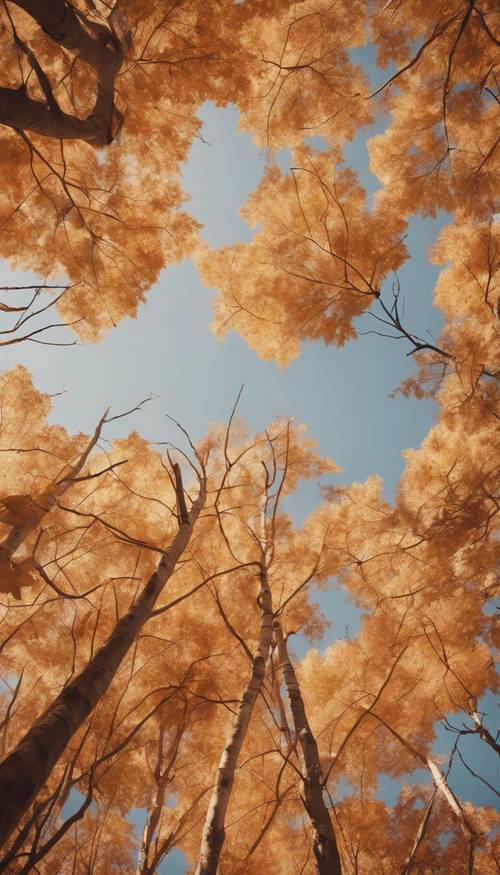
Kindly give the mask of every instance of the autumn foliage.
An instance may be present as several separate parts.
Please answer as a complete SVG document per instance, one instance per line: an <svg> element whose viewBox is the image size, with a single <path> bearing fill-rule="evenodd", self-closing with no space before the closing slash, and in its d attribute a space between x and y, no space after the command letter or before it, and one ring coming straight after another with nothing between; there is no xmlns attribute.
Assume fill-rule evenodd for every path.
<svg viewBox="0 0 500 875"><path fill-rule="evenodd" d="M0 753L0 873L155 875L173 848L183 851L195 875L380 875L490 875L498 866L498 814L493 805L476 806L453 790L448 776L455 760L498 797L491 775L482 775L463 751L469 739L496 757L500 747L481 698L499 684L493 666L499 641L491 604L498 590L499 302L500 235L497 214L499 160L498 9L493 0L365 2L177 0L173 2L6 0L1 9L0 157L5 180L0 198L0 253L12 266L34 269L52 289L59 317L85 341L95 341L138 307L164 267L190 256L206 285L216 289L214 330L221 335L234 328L259 356L285 366L300 354L303 339L341 346L361 334L359 318L371 313L381 333L400 339L416 367L398 392L435 398L437 420L419 448L405 452L405 468L393 503L384 500L380 476L339 488L334 484L335 462L320 455L305 427L280 417L254 435L236 408L196 443L180 424L178 446L152 445L137 433L102 444L107 425L132 411L106 410L90 435L73 435L50 420L50 400L21 365L0 377ZM181 170L200 127L197 111L206 100L238 106L241 126L269 156L268 169L241 212L254 232L251 241L210 249L185 205ZM434 216L441 210L449 215L428 256L441 269L433 297L445 320L440 337L419 336L405 317L397 271L410 257L404 241L412 215ZM320 646L331 620L317 605L317 591L342 588L362 614L360 632ZM372 122L380 125L366 146L380 186L372 202L345 157L346 144ZM321 501L301 525L294 524L286 502L305 480L322 483ZM387 78L375 89L353 51L372 44ZM449 730L450 752L445 758L434 751L439 722ZM273 163L273 153L284 146L292 151L288 173ZM383 788L388 776L398 782L398 796L391 805ZM21 329L33 303L18 308Z"/></svg>

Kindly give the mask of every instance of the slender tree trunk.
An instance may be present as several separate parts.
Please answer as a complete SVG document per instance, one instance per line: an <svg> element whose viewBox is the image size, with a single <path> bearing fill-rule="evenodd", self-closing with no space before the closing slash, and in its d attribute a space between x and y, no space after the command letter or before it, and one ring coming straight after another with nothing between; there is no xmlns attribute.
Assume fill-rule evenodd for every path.
<svg viewBox="0 0 500 875"><path fill-rule="evenodd" d="M175 846L178 840L182 835L186 824L189 818L193 817L193 813L201 800L211 787L204 787L192 800L180 817L177 823L160 842L158 835L155 841L155 849L148 865L147 873L155 873L164 859ZM185 831L189 832L193 824Z"/></svg>
<svg viewBox="0 0 500 875"><path fill-rule="evenodd" d="M445 777L436 763L430 756L425 756L379 715L373 711L369 712L382 723L413 755L429 768L436 790L445 800L458 821L463 835L468 845L468 875L473 875L475 847L477 839L477 833L465 813L458 799L449 786Z"/></svg>
<svg viewBox="0 0 500 875"><path fill-rule="evenodd" d="M465 814L463 809L457 798L449 786L439 767L431 757L427 755L426 760L427 764L438 792L442 795L455 815L460 825L462 833L467 841L473 848L476 838L476 833Z"/></svg>
<svg viewBox="0 0 500 875"><path fill-rule="evenodd" d="M193 528L205 500L205 494L203 486L189 514L189 523L182 523L169 548L164 552L157 568L150 578L143 591L127 614L118 621L111 635L82 672L62 691L26 734L17 747L0 766L0 798L2 802L0 813L0 845L4 843L44 784L69 741L95 707L110 685L125 655L138 636L190 539Z"/></svg>
<svg viewBox="0 0 500 875"><path fill-rule="evenodd" d="M149 864L149 856L156 829L160 820L165 798L167 786L170 780L171 780L167 772L160 779L152 806L148 811L148 817L143 832L138 864L136 871L136 875L150 875L152 870Z"/></svg>
<svg viewBox="0 0 500 875"><path fill-rule="evenodd" d="M313 851L315 855L318 872L322 875L341 875L342 869L335 835L330 816L323 797L322 772L317 744L308 722L298 680L288 654L286 644L279 621L274 621L274 634L292 712L296 738L300 744L304 760L305 774L303 778L305 805L314 833Z"/></svg>
<svg viewBox="0 0 500 875"><path fill-rule="evenodd" d="M220 761L217 777L204 824L199 861L195 875L216 875L219 859L225 836L225 817L233 786L237 763L249 725L252 711L265 675L265 669L269 654L272 637L272 599L267 576L267 570L263 561L260 573L260 593L259 602L261 610L261 621L258 647L252 661L252 671L239 705L238 713Z"/></svg>
<svg viewBox="0 0 500 875"><path fill-rule="evenodd" d="M437 788L435 787L418 828L418 830L413 845L409 855L406 859L402 869L400 875L409 875L412 867L418 865L415 861L415 856L425 837L427 829L437 794Z"/></svg>
<svg viewBox="0 0 500 875"><path fill-rule="evenodd" d="M144 828L136 875L151 875L155 867L149 863L150 851L156 831L160 821L168 786L172 779L172 772L178 752L182 737L187 727L184 720L179 724L174 738L166 754L163 747L165 730L161 727L158 743L157 759L154 777L157 785L155 796L151 806L148 810L148 816Z"/></svg>

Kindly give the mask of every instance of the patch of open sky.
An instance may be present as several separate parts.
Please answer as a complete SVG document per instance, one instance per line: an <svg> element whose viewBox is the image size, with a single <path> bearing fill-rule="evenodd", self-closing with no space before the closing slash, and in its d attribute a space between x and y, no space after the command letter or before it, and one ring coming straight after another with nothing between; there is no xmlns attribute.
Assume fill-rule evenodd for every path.
<svg viewBox="0 0 500 875"><path fill-rule="evenodd" d="M457 752L446 780L452 791L462 800L467 800L475 806L487 805L500 810L499 797L495 789L499 784L499 767L497 753L475 733L461 737L458 747L462 760ZM404 784L415 785L430 784L432 780L429 769L417 769L396 778L386 774L381 774L376 796L390 806L394 805ZM456 733L446 728L443 722L437 721L434 727L436 736L431 753L444 775L448 767L448 761L457 737ZM496 724L493 714L498 710L497 696L489 692L478 701L478 712L486 714L484 724L495 738ZM463 722L455 715L449 714L448 718L450 723L458 729L465 729ZM487 786L481 778L485 779L492 787ZM472 726L472 721L468 720L468 727ZM474 776L467 767L473 770Z"/></svg>
<svg viewBox="0 0 500 875"><path fill-rule="evenodd" d="M463 759L456 755L449 775L448 782L451 788L459 797L470 800L474 805L490 805L500 810L500 797L480 779L485 778L498 791L500 775L500 770L498 756L488 743L481 739L478 733L461 735L458 747ZM498 698L492 691L479 698L477 710L490 734L498 741ZM449 755L457 737L456 733L446 728L443 723L439 722L435 725L436 737L433 747L433 752L435 756ZM448 717L449 723L459 731L465 728L464 721L451 713ZM468 719L465 724L470 729L473 725L472 720ZM473 770L479 777L472 776L467 766Z"/></svg>
<svg viewBox="0 0 500 875"><path fill-rule="evenodd" d="M494 597L485 604L482 610L485 615L489 616L493 616L497 614L500 610L500 599Z"/></svg>
<svg viewBox="0 0 500 875"><path fill-rule="evenodd" d="M389 114L379 115L377 121L360 129L351 142L346 142L344 148L344 166L352 166L358 174L359 179L367 193L367 205L372 209L375 192L380 189L381 184L377 176L371 172L367 152L367 142L374 136L382 133L391 121ZM373 43L367 43L366 45L349 50L349 55L352 62L361 65L370 79L370 94L380 87L397 71L393 61L384 69L378 65L376 60L377 50ZM367 113L371 113L374 107L370 104L372 99L367 96L366 101Z"/></svg>
<svg viewBox="0 0 500 875"><path fill-rule="evenodd" d="M431 777L428 769L418 769L404 774L396 778L384 773L380 774L378 778L378 788L375 797L381 800L390 807L394 807L402 790L404 785L426 785L431 783Z"/></svg>
<svg viewBox="0 0 500 875"><path fill-rule="evenodd" d="M334 785L334 792L331 794L335 803L342 801L344 799L356 794L356 788L350 783L348 779L342 776ZM328 807L331 807L330 801L326 799Z"/></svg>
<svg viewBox="0 0 500 875"><path fill-rule="evenodd" d="M377 48L373 43L369 42L364 45L348 50L349 57L352 63L362 66L365 73L370 78L370 92L372 93L383 85L397 70L396 66L392 61L384 68L377 63Z"/></svg>
<svg viewBox="0 0 500 875"><path fill-rule="evenodd" d="M59 818L62 823L77 813L84 803L86 799L86 796L73 787L70 792L59 813ZM94 800L90 805L88 810L92 811L95 814L98 810L96 802Z"/></svg>
<svg viewBox="0 0 500 875"><path fill-rule="evenodd" d="M289 640L289 649L292 660L302 659L312 647L323 654L327 647L339 640L355 639L360 629L362 621L362 612L356 605L346 590L333 578L324 590L313 586L310 591L310 601L314 604L318 604L329 624L320 642L316 641L310 642L301 634L294 635Z"/></svg>
<svg viewBox="0 0 500 875"><path fill-rule="evenodd" d="M319 152L324 152L329 149L329 145L327 141L324 137L315 135L316 136L309 136L304 139L305 144L310 147Z"/></svg>
<svg viewBox="0 0 500 875"><path fill-rule="evenodd" d="M19 675L12 673L8 673L4 676L0 676L0 694L11 695L14 691L17 684L19 680Z"/></svg>
<svg viewBox="0 0 500 875"><path fill-rule="evenodd" d="M373 209L375 193L381 188L381 183L377 176L371 171L368 159L367 144L371 138L383 132L390 122L389 116L383 115L376 122L361 129L352 141L344 143L344 160L339 167L352 167L356 172L359 180L365 190L367 207Z"/></svg>
<svg viewBox="0 0 500 875"><path fill-rule="evenodd" d="M239 214L239 210L260 181L268 160L278 163L285 173L289 170L292 154L285 149L269 155L266 150L257 150L250 135L237 129L239 113L234 104L220 109L212 102L205 102L198 113L203 125L202 138L196 139L191 148L188 161L184 169L184 186L192 198L186 207L204 225L203 236L214 247L250 240L253 232Z"/></svg>

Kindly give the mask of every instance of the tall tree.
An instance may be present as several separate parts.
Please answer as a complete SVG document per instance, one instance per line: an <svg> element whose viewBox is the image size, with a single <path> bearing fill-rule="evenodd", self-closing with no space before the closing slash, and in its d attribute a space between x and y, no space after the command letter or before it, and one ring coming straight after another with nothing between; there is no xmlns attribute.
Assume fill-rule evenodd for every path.
<svg viewBox="0 0 500 875"><path fill-rule="evenodd" d="M73 860L97 860L117 839L124 815L133 805L148 812L137 864L139 873L150 873L175 846L184 850L193 862L207 849L207 865L231 865L244 872L315 870L319 847L317 815L303 781L319 767L329 807L343 871L367 873L384 864L393 875L416 859L443 873L449 860L439 836L451 829L459 874L493 859L488 837L493 814L440 791L424 823L416 799L430 800L425 788L404 796L393 810L374 799L381 772L399 776L432 758L435 778L443 788L446 774L432 754L435 721L467 726L491 752L496 744L489 720L481 714L480 696L495 683L491 665L492 625L482 610L491 594L491 573L497 548L487 472L493 420L486 412L468 457L457 460L465 445L462 432L451 438L449 412L423 447L411 456L398 503L393 508L381 499L378 479L325 493L327 499L297 531L279 505L304 476L315 478L336 468L316 454L304 431L283 421L270 425L266 433L250 437L238 421L214 429L197 451L206 463L208 505L168 586L149 607L141 632L134 623L108 688L91 701L89 684L84 709L94 708L64 745L56 733L50 743L60 756L50 775L31 769L31 775L46 781L3 852L3 871L28 871L33 864L49 875L65 847ZM39 573L19 605L9 595L4 609L2 654L7 681L1 739L6 758L2 770L19 782L19 770L11 770L20 738L34 738L58 701L62 706L114 646L118 633L152 591L160 537L170 542L185 512L167 462L134 434L94 462L71 486L27 537ZM367 614L357 640L339 640L322 655L314 651L296 665L295 675L317 756L307 765L297 749L303 742L300 708L292 729L274 660L253 657L271 618L269 606L256 603L256 583L262 584L262 550L274 617L286 633L302 629L310 638L321 634L325 623L308 599L311 582L324 586L336 575ZM48 402L34 390L24 372L7 378L25 400L24 412L11 390L4 396L4 445L13 464L4 469L6 492L26 494L34 473L41 493L68 458L79 457L88 440L70 440L61 429L43 424ZM39 429L36 442L13 443L16 424L27 413ZM451 469L459 480L443 491L443 475ZM65 814L65 801L80 792L74 813ZM216 770L223 738L228 748L221 773ZM356 795L337 799L343 780ZM91 687L108 682L109 675L93 674ZM46 469L31 466L36 457L52 459ZM84 850L89 833L95 851ZM463 425L462 406L453 415Z"/></svg>
<svg viewBox="0 0 500 875"><path fill-rule="evenodd" d="M292 713L295 733L296 744L300 744L304 761L304 773L303 778L306 809L314 830L314 840L313 849L320 875L341 875L341 864L335 834L327 807L323 797L323 777L317 743L311 730L305 709L299 683L287 650L287 645L279 621L275 621L273 625L276 644Z"/></svg>

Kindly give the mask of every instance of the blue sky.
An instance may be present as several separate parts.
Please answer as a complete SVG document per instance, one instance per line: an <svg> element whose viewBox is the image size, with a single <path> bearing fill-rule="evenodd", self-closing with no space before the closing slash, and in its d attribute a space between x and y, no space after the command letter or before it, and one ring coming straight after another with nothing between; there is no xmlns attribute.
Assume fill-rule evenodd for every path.
<svg viewBox="0 0 500 875"><path fill-rule="evenodd" d="M344 470L333 482L353 482L379 472L384 478L386 497L391 499L403 467L402 450L418 446L434 421L436 411L433 402L388 396L414 369L402 343L368 335L339 349L305 342L300 358L284 370L259 359L233 331L222 343L209 331L211 290L202 287L193 264L185 263L164 271L143 305L137 320L126 319L99 345L62 348L27 343L0 349L0 358L3 370L22 362L34 373L37 387L46 392L65 392L54 399L53 420L74 431L90 432L104 409L110 404L119 413L151 394L156 397L137 414L113 424L106 437L125 434L133 428L151 440L178 440L173 427L165 417L166 411L183 423L195 439L204 435L210 422L226 419L242 382L246 385L239 409L252 429L259 429L277 415L293 416L306 423L324 454L333 458ZM250 232L237 211L259 180L269 155L259 153L247 135L237 132L237 112L231 107L219 110L207 103L201 111L204 141L196 140L185 170L185 186L192 196L189 208L205 226L204 236L214 245L250 239ZM435 220L412 219L407 244L413 258L400 272L408 325L418 332L438 333L441 319L432 306L432 291L438 271L426 261L426 251L446 217ZM328 639L356 634L357 612L337 589L320 594L321 607L334 623ZM346 149L346 161L358 170L369 194L379 185L367 168L366 137L374 131L364 131ZM319 501L316 485L302 489L289 508L298 522ZM30 275L12 274L4 264L0 269L0 285L20 283ZM159 870L173 875L186 871L179 854ZM465 796L470 784L462 769L453 780ZM394 786L386 781L381 792L388 799L393 799ZM274 157L286 171L286 152ZM372 327L364 316L364 329ZM488 772L488 758L482 764Z"/></svg>
<svg viewBox="0 0 500 875"><path fill-rule="evenodd" d="M368 335L339 349L304 342L301 357L285 370L260 360L233 331L223 343L210 333L212 291L202 287L193 264L186 262L165 270L141 307L138 320L126 319L97 346L53 347L29 343L0 350L4 369L22 361L35 374L38 387L52 393L65 392L54 400L53 420L64 424L71 430L89 431L104 408L111 404L116 411L131 407L137 401L152 394L156 399L133 417L120 421L106 433L111 437L135 427L153 441L173 437L173 429L164 418L165 411L181 420L196 438L205 434L209 422L226 418L242 382L246 385L239 411L255 430L277 415L293 416L307 423L310 432L319 442L321 450L345 469L336 482L360 481L376 471L384 477L387 497L391 497L403 467L401 450L418 446L435 418L434 403L388 397L393 389L413 370L402 343ZM236 132L237 112L232 108L219 110L207 103L201 113L205 124L203 135L211 145L196 140L185 173L185 185L192 197L189 208L205 226L205 237L214 245L250 239L250 231L238 214L238 209L260 178L267 156L258 152L247 135ZM408 324L437 333L441 319L432 308L431 295L437 272L425 259L425 252L442 221L413 220L407 242L414 259L401 270ZM348 147L348 160L362 170L364 184L374 189L376 181L361 163L364 135ZM314 505L315 495L304 495L294 508L298 519ZM11 274L4 266L0 278L0 285L28 280L29 274ZM376 327L365 316L362 329ZM286 157L278 156L284 169Z"/></svg>

